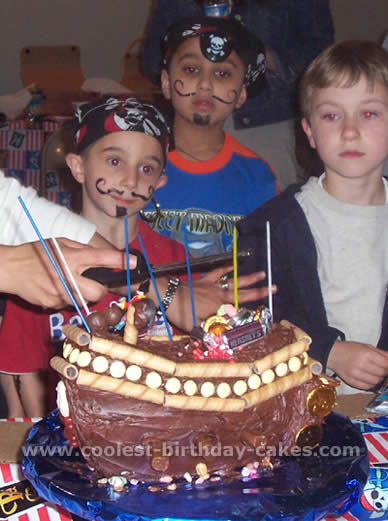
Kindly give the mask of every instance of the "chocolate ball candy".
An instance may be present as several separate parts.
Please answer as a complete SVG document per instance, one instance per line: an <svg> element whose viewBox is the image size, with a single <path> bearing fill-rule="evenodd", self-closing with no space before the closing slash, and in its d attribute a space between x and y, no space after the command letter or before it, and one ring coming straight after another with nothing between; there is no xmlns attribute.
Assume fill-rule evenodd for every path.
<svg viewBox="0 0 388 521"><path fill-rule="evenodd" d="M101 312L96 311L93 311L86 317L86 321L91 329L92 333L101 334L106 333L108 328L106 320L104 316Z"/></svg>
<svg viewBox="0 0 388 521"><path fill-rule="evenodd" d="M123 315L123 311L116 305L115 304L105 309L103 314L105 319L108 326L115 326L121 319Z"/></svg>

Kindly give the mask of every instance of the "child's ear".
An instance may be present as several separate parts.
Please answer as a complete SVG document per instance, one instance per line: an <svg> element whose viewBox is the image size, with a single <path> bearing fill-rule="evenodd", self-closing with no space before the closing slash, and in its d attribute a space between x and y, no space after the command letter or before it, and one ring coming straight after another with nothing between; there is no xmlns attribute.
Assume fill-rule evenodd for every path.
<svg viewBox="0 0 388 521"><path fill-rule="evenodd" d="M170 80L168 72L165 68L161 72L161 87L163 94L166 99L171 99L171 91Z"/></svg>
<svg viewBox="0 0 388 521"><path fill-rule="evenodd" d="M85 182L85 178L84 163L83 159L81 156L74 153L70 153L66 155L66 162L71 171L73 176L76 180L78 182L82 184Z"/></svg>
<svg viewBox="0 0 388 521"><path fill-rule="evenodd" d="M168 178L165 174L162 173L157 182L156 187L155 185L155 190L161 188L166 185Z"/></svg>
<svg viewBox="0 0 388 521"><path fill-rule="evenodd" d="M246 87L244 84L242 87L236 103L235 108L240 108L245 102L247 98L247 94Z"/></svg>
<svg viewBox="0 0 388 521"><path fill-rule="evenodd" d="M309 141L311 147L315 149L316 149L316 145L312 130L310 125L306 118L302 118L301 123L303 129Z"/></svg>

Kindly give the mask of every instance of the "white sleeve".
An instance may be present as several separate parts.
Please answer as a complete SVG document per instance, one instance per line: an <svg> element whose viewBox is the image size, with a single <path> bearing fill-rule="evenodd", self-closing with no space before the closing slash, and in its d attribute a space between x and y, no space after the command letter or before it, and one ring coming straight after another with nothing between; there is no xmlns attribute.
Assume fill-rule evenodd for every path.
<svg viewBox="0 0 388 521"><path fill-rule="evenodd" d="M37 192L32 188L23 186L15 179L8 177L0 170L0 245L17 245L22 243L36 241L38 238L17 197L21 196L40 232L44 238L55 237L65 237L83 243L88 243L96 231L95 225L77 215L66 208L58 205L38 196Z"/></svg>

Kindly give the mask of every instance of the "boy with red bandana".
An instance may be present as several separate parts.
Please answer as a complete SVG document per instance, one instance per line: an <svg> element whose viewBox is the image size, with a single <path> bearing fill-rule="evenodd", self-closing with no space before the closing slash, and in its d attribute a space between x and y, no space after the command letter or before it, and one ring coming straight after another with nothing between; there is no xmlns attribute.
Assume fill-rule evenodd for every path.
<svg viewBox="0 0 388 521"><path fill-rule="evenodd" d="M164 168L169 137L169 129L163 116L153 104L134 98L125 98L106 97L93 103L82 105L78 110L74 119L75 153L68 154L66 160L75 178L82 186L82 216L96 225L98 232L118 249L125 249L124 216L128 219L129 247L141 250L138 235L142 237L151 264L167 263L185 259L184 247L176 242L158 234L139 218L139 214L156 190L166 183ZM0 336L2 384L7 398L10 416L43 416L47 410L45 400L45 386L41 376L42 371L47 374L49 358L54 354L53 342L58 344L63 340L62 327L65 323L80 324L80 318L73 309L54 311L41 310L16 300L10 300L7 304ZM162 297L169 288L172 301L166 313L171 321L180 327L190 329L190 301L186 283L173 287L176 292L173 296L170 278L158 278L159 293ZM216 282L222 272L216 270L195 282L195 296L204 293L213 313L222 302L233 301L233 288L224 292ZM102 311L121 297L110 292L105 299L89 309ZM239 280L240 287L249 286L254 280L263 279L263 274ZM240 302L252 298L252 290L242 290L240 294ZM153 285L149 289L149 296L156 301ZM213 299L207 298L211 289ZM208 310L201 308L205 316Z"/></svg>

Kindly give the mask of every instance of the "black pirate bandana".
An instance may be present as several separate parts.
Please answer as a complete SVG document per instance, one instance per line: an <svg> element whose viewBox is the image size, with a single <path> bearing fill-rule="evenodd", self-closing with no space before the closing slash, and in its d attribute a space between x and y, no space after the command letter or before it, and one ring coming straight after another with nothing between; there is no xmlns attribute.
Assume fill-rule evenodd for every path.
<svg viewBox="0 0 388 521"><path fill-rule="evenodd" d="M164 117L154 105L150 103L134 97L117 97L107 96L91 103L83 104L76 110L73 121L73 128L75 139L76 149L76 153L79 154L94 142L108 134L115 132L126 131L133 131L140 132L157 139L161 145L165 160L166 158L170 130Z"/></svg>
<svg viewBox="0 0 388 521"><path fill-rule="evenodd" d="M199 37L201 52L211 62L224 62L234 50L246 65L245 81L248 97L256 95L262 85L265 71L265 46L256 36L251 33L239 22L233 19L198 16L183 19L169 27L162 43L163 68L168 68L171 58L183 41L191 37Z"/></svg>

